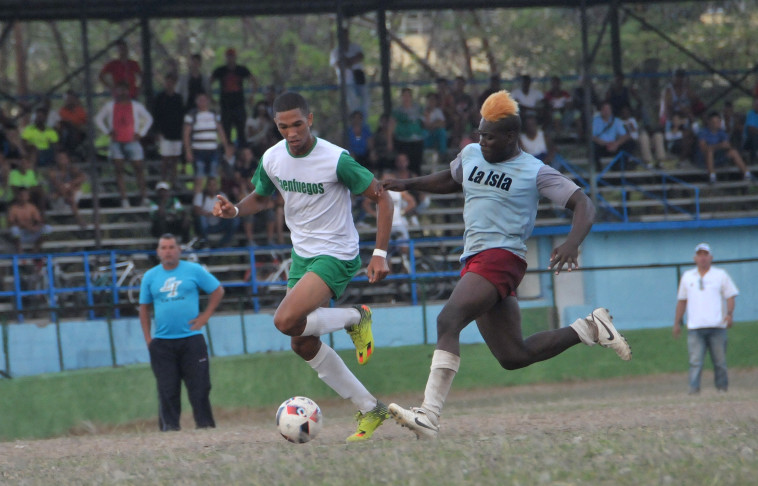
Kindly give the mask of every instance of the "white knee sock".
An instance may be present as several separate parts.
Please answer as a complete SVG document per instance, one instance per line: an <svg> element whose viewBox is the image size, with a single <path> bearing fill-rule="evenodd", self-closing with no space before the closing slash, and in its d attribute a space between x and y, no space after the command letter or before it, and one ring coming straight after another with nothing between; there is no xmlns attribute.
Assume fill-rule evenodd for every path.
<svg viewBox="0 0 758 486"><path fill-rule="evenodd" d="M361 382L355 377L342 360L332 348L322 342L321 347L316 356L311 360L306 362L318 373L319 378L329 386L343 398L348 399L363 413L370 411L377 405L377 399L371 395Z"/></svg>
<svg viewBox="0 0 758 486"><path fill-rule="evenodd" d="M426 387L422 407L434 414L430 418L435 424L439 421L439 417L445 401L451 387L454 378L459 368L460 362L460 357L444 350L434 350L430 373Z"/></svg>
<svg viewBox="0 0 758 486"><path fill-rule="evenodd" d="M360 312L354 308L318 308L306 317L306 325L302 335L305 336L319 336L343 329L347 327L358 323L360 319Z"/></svg>

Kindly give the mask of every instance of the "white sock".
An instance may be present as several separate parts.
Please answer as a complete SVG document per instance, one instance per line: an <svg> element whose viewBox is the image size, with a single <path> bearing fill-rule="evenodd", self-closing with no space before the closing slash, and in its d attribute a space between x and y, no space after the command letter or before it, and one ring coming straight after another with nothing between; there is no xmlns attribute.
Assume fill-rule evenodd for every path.
<svg viewBox="0 0 758 486"><path fill-rule="evenodd" d="M570 325L570 326L578 335L582 343L583 343L589 346L592 346L596 344L596 339L592 332L590 325L585 318L580 318Z"/></svg>
<svg viewBox="0 0 758 486"><path fill-rule="evenodd" d="M459 368L460 362L460 357L452 353L442 350L434 350L430 373L426 387L422 407L433 413L429 417L435 425L437 425L444 403L449 392L454 378Z"/></svg>
<svg viewBox="0 0 758 486"><path fill-rule="evenodd" d="M306 317L306 325L302 335L305 336L319 336L344 329L349 326L356 324L360 321L360 312L354 308L318 308Z"/></svg>
<svg viewBox="0 0 758 486"><path fill-rule="evenodd" d="M332 348L322 342L321 347L316 356L311 360L307 362L312 368L318 372L318 377L336 392L344 399L348 399L363 413L370 411L377 405L377 399L371 395L361 382L355 377L342 360Z"/></svg>

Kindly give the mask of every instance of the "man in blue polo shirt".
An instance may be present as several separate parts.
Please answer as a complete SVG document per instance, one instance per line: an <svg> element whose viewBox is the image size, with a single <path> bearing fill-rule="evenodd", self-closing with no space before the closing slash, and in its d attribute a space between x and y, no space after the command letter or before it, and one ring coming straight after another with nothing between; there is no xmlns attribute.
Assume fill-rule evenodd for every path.
<svg viewBox="0 0 758 486"><path fill-rule="evenodd" d="M629 152L633 149L633 144L629 135L621 119L615 117L612 112L612 108L609 101L603 101L600 107L600 113L595 116L593 120L592 131L592 138L594 145L595 166L598 171L602 170L600 159L603 157L615 157L618 152L622 150Z"/></svg>
<svg viewBox="0 0 758 486"><path fill-rule="evenodd" d="M211 387L207 347L201 331L223 298L224 290L217 279L199 264L180 260L181 250L174 235L166 234L160 237L157 252L161 263L145 273L141 285L139 301L139 317L150 355L151 364L157 383L159 402L159 426L161 431L180 430L181 396L181 381L184 379L197 428L215 427L209 397ZM210 294L207 306L203 312L199 312L199 289ZM150 307L152 303L155 316L155 333L151 336Z"/></svg>
<svg viewBox="0 0 758 486"><path fill-rule="evenodd" d="M753 178L742 158L740 154L730 143L728 134L722 127L722 122L721 115L714 111L709 113L706 121L706 125L698 134L698 147L699 149L698 158L701 163L704 162L709 175L709 183L714 184L716 181L715 166L725 164L727 160L732 162L742 171L743 177L746 182L752 182Z"/></svg>

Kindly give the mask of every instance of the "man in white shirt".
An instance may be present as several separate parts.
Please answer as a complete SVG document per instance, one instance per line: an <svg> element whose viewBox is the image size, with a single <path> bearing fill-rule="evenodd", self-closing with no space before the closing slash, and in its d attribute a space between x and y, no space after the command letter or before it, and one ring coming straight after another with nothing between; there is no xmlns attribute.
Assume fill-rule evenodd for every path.
<svg viewBox="0 0 758 486"><path fill-rule="evenodd" d="M340 55L338 44L330 53L330 66L335 69L338 81L340 81L344 69L347 101L348 109L348 114L359 110L364 116L366 120L368 116L368 95L366 75L363 66L364 54L360 45L350 42L348 29L344 28L339 28L339 35L344 37L343 42L347 49Z"/></svg>
<svg viewBox="0 0 758 486"><path fill-rule="evenodd" d="M727 331L732 326L736 295L740 293L727 272L711 265L713 257L710 246L706 243L696 245L694 259L696 268L687 271L683 274L679 285L673 335L677 339L681 332L681 324L686 310L687 316L689 363L689 394L697 394L700 390L700 382L706 347L709 351L714 365L715 385L718 391L726 392L728 388L728 379L726 359ZM724 300L726 300L726 314L724 314Z"/></svg>
<svg viewBox="0 0 758 486"><path fill-rule="evenodd" d="M533 115L540 119L542 114L544 101L544 94L540 89L531 89L532 80L531 76L525 74L521 76L521 87L515 89L511 92L511 96L519 105L522 119L529 115Z"/></svg>

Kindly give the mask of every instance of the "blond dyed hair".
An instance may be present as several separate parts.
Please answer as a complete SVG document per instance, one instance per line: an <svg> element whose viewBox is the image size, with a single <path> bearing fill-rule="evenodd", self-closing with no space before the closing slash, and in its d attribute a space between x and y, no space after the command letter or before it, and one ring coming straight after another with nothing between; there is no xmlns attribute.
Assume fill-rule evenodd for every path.
<svg viewBox="0 0 758 486"><path fill-rule="evenodd" d="M484 102L480 111L483 118L489 122L494 122L510 116L514 116L519 114L519 107L517 102L510 96L509 92L505 90L501 90L490 95Z"/></svg>

